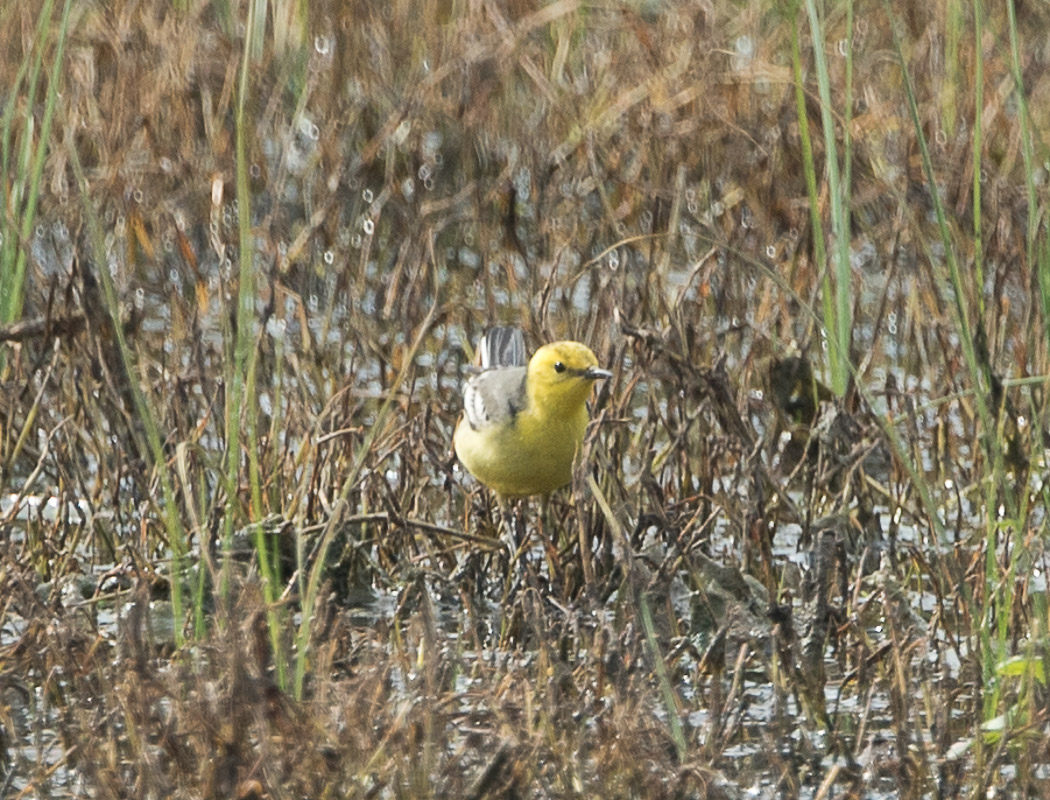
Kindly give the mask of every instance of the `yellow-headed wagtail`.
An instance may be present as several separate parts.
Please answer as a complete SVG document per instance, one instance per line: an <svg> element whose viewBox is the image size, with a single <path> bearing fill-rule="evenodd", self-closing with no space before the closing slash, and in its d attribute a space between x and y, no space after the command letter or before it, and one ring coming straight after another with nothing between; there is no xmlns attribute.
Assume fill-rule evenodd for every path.
<svg viewBox="0 0 1050 800"><path fill-rule="evenodd" d="M561 341L542 346L526 364L524 337L518 328L492 328L479 343L482 371L469 380L464 389L464 413L454 432L454 448L461 463L481 482L503 498L546 494L571 482L574 457L584 437L589 418L586 403L595 380L612 377L610 372L600 368L592 350L577 341Z"/></svg>

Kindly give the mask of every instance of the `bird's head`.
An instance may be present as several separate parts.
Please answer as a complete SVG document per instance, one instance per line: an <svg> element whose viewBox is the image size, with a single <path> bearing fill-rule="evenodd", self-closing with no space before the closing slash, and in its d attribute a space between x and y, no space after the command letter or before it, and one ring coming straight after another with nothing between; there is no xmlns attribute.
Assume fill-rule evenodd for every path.
<svg viewBox="0 0 1050 800"><path fill-rule="evenodd" d="M535 352L528 364L528 385L531 402L560 413L568 414L574 411L586 401L594 381L611 377L611 373L598 367L597 358L590 348L578 342L570 341L560 341L543 346Z"/></svg>

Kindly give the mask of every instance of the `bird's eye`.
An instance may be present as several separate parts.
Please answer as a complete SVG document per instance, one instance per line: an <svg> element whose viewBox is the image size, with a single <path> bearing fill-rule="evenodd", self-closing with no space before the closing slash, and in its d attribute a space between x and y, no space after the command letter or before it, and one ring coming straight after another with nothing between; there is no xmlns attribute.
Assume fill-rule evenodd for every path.
<svg viewBox="0 0 1050 800"><path fill-rule="evenodd" d="M558 373L563 373L566 369L565 363L558 361L560 362L555 362L554 366L554 370Z"/></svg>

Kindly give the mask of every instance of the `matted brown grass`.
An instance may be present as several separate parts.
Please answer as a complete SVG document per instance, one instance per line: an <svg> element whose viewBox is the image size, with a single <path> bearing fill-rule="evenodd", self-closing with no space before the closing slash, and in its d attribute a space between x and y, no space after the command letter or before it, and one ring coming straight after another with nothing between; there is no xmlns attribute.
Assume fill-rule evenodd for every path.
<svg viewBox="0 0 1050 800"><path fill-rule="evenodd" d="M1048 729L1040 658L1046 644L1044 390L1009 380L1048 373L1035 262L1027 251L1028 201L1005 11L989 8L983 45L983 286L974 281L968 300L997 382L1005 468L987 463L935 225L884 6L857 5L851 199L857 391L837 400L813 383L825 364L817 318L823 265L814 263L791 63L792 11L766 3L311 2L301 17L275 3L247 102L256 325L259 486L264 519L253 519L247 451L238 486L225 485L226 365L233 355L238 247L234 120L244 5L120 2L75 5L37 227L31 239L24 323L1 331L7 358L0 404L0 795L19 797L812 797L1046 795ZM450 446L463 372L478 336L492 323L521 324L531 347L566 336L588 342L614 375L595 395L594 424L574 488L515 510L534 547L518 580L497 543L498 507L455 463ZM959 259L971 268L978 244L972 229L974 54L970 7L911 5L896 18ZM249 525L264 523L281 561L278 640L291 661L304 578L352 464L391 392L395 405L372 439L335 535L311 632L303 698L280 684ZM128 391L135 382L159 417L192 563L189 575L173 578L157 480ZM1018 8L1024 87L1037 147L1039 215L1045 211L1046 9L1026 2ZM9 87L30 50L37 9L10 2L0 7L0 85ZM172 579L191 595L201 579L204 627L176 650L167 618ZM115 276L137 372L123 369L97 287L99 269ZM95 263L70 162L73 147L88 172L90 203L104 223L108 264ZM832 3L824 18L833 86L842 91L845 12ZM1025 497L1024 516L988 533L1006 481ZM230 514L239 533L224 573L220 530ZM989 668L1011 654L1024 657L1029 679ZM805 87L811 130L819 130L819 104L808 72ZM935 505L926 507L902 459L912 460ZM40 109L17 105L16 142ZM806 70L813 44L799 16ZM395 386L413 341L424 343Z"/></svg>

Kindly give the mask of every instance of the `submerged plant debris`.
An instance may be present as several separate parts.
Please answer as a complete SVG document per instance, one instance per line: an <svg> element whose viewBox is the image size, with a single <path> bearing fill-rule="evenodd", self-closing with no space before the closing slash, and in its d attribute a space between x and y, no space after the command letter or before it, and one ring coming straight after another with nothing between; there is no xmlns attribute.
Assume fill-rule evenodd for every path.
<svg viewBox="0 0 1050 800"><path fill-rule="evenodd" d="M89 3L0 3L3 193L0 257L0 797L755 798L1041 797L1050 795L1046 591L1047 409L1050 273L1047 209L1050 9L1043 5L786 3L368 0L256 4L193 0ZM506 508L457 465L450 443L478 338L493 324L521 326L531 350L557 338L584 341L614 376L599 386L572 487ZM508 536L527 544L512 558Z"/></svg>

